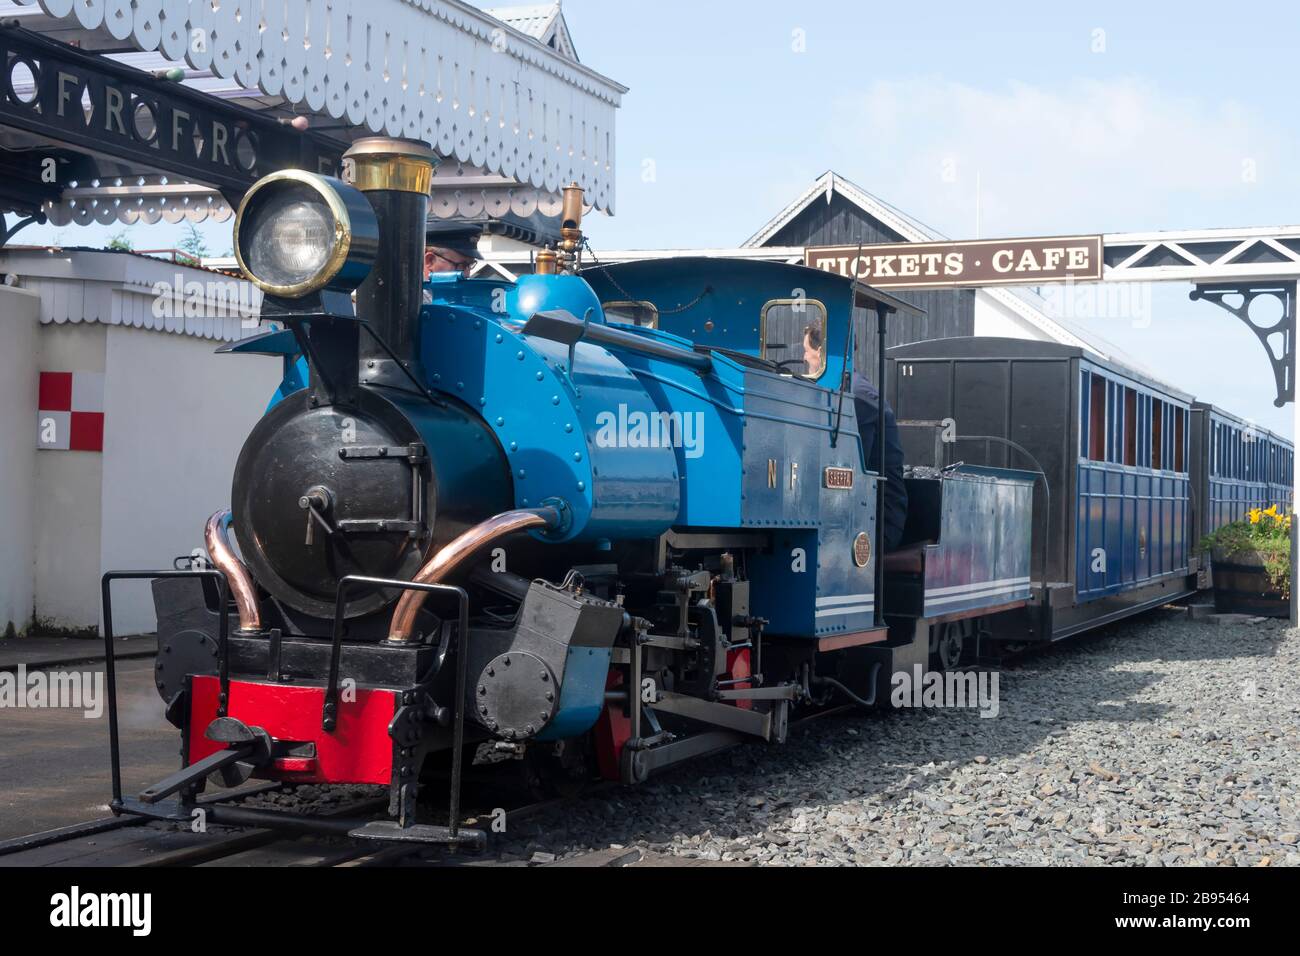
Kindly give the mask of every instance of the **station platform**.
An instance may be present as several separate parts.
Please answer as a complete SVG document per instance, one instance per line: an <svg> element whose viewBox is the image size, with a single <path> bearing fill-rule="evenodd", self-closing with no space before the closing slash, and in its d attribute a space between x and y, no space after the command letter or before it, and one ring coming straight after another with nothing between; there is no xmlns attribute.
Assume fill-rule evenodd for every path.
<svg viewBox="0 0 1300 956"><path fill-rule="evenodd" d="M0 639L0 671L15 671L21 665L29 669L102 662L105 657L104 642L99 638L27 636ZM116 660L126 660L153 656L157 649L156 635L151 634L117 638L114 642Z"/></svg>

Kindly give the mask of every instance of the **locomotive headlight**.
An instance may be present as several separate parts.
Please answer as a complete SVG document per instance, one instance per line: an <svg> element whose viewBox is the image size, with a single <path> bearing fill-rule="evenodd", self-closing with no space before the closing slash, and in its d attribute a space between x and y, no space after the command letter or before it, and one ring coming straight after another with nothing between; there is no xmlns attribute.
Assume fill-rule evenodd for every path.
<svg viewBox="0 0 1300 956"><path fill-rule="evenodd" d="M240 206L234 226L234 252L241 269L263 292L280 297L300 297L327 288L350 292L366 278L377 256L378 226L372 205L359 190L337 179L296 170L282 170L262 178L248 190Z"/></svg>

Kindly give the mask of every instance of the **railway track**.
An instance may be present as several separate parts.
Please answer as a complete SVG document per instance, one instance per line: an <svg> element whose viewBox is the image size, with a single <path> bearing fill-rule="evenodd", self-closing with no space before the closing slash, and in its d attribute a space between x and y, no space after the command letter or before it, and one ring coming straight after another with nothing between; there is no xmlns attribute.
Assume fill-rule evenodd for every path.
<svg viewBox="0 0 1300 956"><path fill-rule="evenodd" d="M490 862L478 854L455 853L423 844L391 844L352 840L341 834L294 834L266 827L211 824L198 833L185 824L124 815L97 819L0 843L0 869L20 867L205 867L276 866L343 867L389 866L419 858L421 864L450 866ZM386 799L351 800L315 815L325 824L332 820L383 819L386 815ZM233 794L200 800L200 806L235 806L242 800L281 789L276 784L246 789ZM571 797L525 804L507 811L511 820L523 819L560 806ZM475 814L466 815L465 825L475 825ZM489 818L491 811L482 810L478 817Z"/></svg>
<svg viewBox="0 0 1300 956"><path fill-rule="evenodd" d="M456 852L443 847L412 843L389 844L349 839L342 825L337 835L292 833L273 828L210 823L203 832L195 832L184 823L152 820L124 813L0 842L0 869L22 867L375 867L413 864L442 867L503 865L487 854ZM386 818L387 798L347 799L313 815L323 823ZM588 796L615 785L599 781L572 795L521 803L505 809L511 825L556 809L582 796ZM281 784L261 783L199 798L198 805L236 808L244 801L284 791ZM643 862L636 851L598 852L546 865L569 866L625 866ZM462 824L491 832L490 823L496 808L486 806L464 812ZM830 706L790 722L792 727L853 709L851 705Z"/></svg>

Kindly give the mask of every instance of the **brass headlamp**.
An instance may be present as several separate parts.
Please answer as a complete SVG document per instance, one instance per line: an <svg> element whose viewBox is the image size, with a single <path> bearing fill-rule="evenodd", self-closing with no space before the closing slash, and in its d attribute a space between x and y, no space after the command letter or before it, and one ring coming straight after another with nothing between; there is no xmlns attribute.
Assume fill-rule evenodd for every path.
<svg viewBox="0 0 1300 956"><path fill-rule="evenodd" d="M263 293L284 298L299 298L324 289L349 292L360 284L370 272L378 253L379 227L374 211L362 192L336 178L290 169L272 173L257 181L244 196L236 216L234 228L234 253L241 270Z"/></svg>

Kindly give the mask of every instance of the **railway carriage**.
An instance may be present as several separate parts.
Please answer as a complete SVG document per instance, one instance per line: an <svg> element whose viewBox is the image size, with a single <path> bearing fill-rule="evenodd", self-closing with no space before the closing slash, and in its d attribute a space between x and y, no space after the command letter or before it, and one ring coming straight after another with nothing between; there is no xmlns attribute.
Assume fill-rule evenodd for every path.
<svg viewBox="0 0 1300 956"><path fill-rule="evenodd" d="M1289 511L1292 506L1293 489L1294 449L1291 442L1248 421L1209 404L1197 401L1192 406L1191 455L1193 466L1192 524L1195 541L1226 524L1241 519L1252 509L1276 506Z"/></svg>
<svg viewBox="0 0 1300 956"><path fill-rule="evenodd" d="M959 337L898 346L889 351L892 394L908 462L942 467L958 463L1031 469L1039 475L1033 522L1033 612L997 617L992 637L1015 642L1054 640L1190 594L1198 564L1191 545L1189 426L1192 396L1081 349L1055 343L1016 339Z"/></svg>

